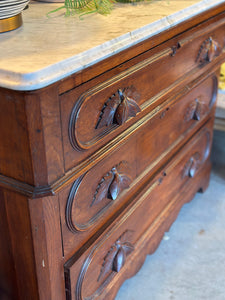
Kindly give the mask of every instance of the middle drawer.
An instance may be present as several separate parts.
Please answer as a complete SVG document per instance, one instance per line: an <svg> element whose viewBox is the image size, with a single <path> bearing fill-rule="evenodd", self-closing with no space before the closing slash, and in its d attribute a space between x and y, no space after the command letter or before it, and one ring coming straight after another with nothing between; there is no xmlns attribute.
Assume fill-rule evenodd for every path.
<svg viewBox="0 0 225 300"><path fill-rule="evenodd" d="M182 98L176 97L164 103L140 120L130 128L130 135L125 132L123 133L124 137L117 137L120 141L119 146L115 147L106 157L87 172L74 181L74 183L63 190L59 193L60 201L63 239L65 254L75 251L84 243L117 211L125 204L129 202L137 191L149 178L158 167L166 162L173 154L206 120L216 99L217 83L217 77L213 74L198 85Z"/></svg>

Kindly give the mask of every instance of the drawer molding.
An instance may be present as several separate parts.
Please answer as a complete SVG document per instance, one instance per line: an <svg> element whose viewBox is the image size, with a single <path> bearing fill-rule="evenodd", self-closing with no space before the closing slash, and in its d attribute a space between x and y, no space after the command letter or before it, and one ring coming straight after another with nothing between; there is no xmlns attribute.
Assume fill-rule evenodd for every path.
<svg viewBox="0 0 225 300"><path fill-rule="evenodd" d="M185 86L175 95L170 96L166 102L162 104L157 107L149 114L145 115L134 124L129 127L119 135L104 146L94 154L68 171L60 178L51 184L44 186L33 186L19 181L1 174L0 175L0 186L7 189L18 192L22 194L31 198L37 198L54 195L61 190L67 185L74 182L75 178L77 181L80 175L81 176L88 170L87 166L92 167L103 158L103 153L112 153L118 145L122 144L122 140L131 136L138 130L146 124L157 112L159 110L168 105L170 101L174 101L178 100L181 96L185 96L190 90L195 88L205 80L210 77L212 77L214 86L211 101L208 107L212 108L216 100L217 96L217 91L218 81L216 76L214 66L208 70L209 74L206 79L204 75L198 77L190 83ZM180 138L177 142L181 142ZM191 71L195 73L195 70ZM153 101L156 101L155 97ZM172 146L176 146L175 144Z"/></svg>
<svg viewBox="0 0 225 300"><path fill-rule="evenodd" d="M150 65L164 58L170 56L172 49L168 47L156 54L140 62L126 70L104 82L97 85L91 88L87 91L80 95L76 101L70 115L68 132L69 134L69 139L72 146L75 150L86 150L92 147L100 141L100 140L118 127L118 125L114 123L99 132L94 136L89 141L83 142L79 139L79 133L77 127L78 127L77 123L79 119L82 112L83 107L87 104L91 97L96 97L97 94L101 92L105 89L110 87L115 84L119 84L123 80L137 72L141 71ZM133 97L137 100L139 99L139 95L136 88L132 85L125 88L127 92L131 92ZM150 101L147 100L148 104L139 106L140 111L148 106ZM97 120L96 124L98 125L93 125L93 128L99 128ZM99 115L96 119L99 120ZM117 90L120 89L119 85ZM129 98L131 96L128 94ZM109 98L111 97L109 94Z"/></svg>
<svg viewBox="0 0 225 300"><path fill-rule="evenodd" d="M68 197L65 214L66 223L69 230L74 233L78 231L78 230L77 226L74 226L74 224L72 220L72 208L75 196L80 185L86 173L85 174L81 176L77 179L75 181L72 186Z"/></svg>
<svg viewBox="0 0 225 300"><path fill-rule="evenodd" d="M183 189L188 190L188 193L193 193L193 188L195 189L194 194L199 190L204 190L205 186L199 183L198 177L205 173L204 169L210 167L209 156L209 150L211 146L212 131L210 127L212 124L212 120L206 127L199 131L190 143L185 146L169 164L164 166L145 186L141 188L140 193L136 195L137 197L126 209L120 219L116 219L112 225L96 242L90 249L84 249L81 256L77 253L64 264L65 276L69 278L66 287L70 295L70 299L84 300L103 299L105 291L110 290L113 284L121 279L130 267L135 259L145 248L146 240L154 245L154 237L151 242L149 238L155 234L161 225L161 220L164 222L170 214L170 209L174 202L179 203L179 209L184 203L180 193ZM195 178L192 176L186 176L182 177L187 160L187 157L193 157L193 153L198 153L199 166L196 170ZM162 190L166 191L164 196L158 197ZM98 275L89 276L94 271ZM92 287L87 289L91 282ZM128 249L121 249L127 246ZM121 260L119 265L117 260ZM162 207L159 208L159 202ZM196 190L194 187L197 184ZM179 193L176 192L179 188ZM187 193L184 193L185 198ZM142 227L142 232L139 231Z"/></svg>
<svg viewBox="0 0 225 300"><path fill-rule="evenodd" d="M122 89L118 89L116 93L111 96L104 104L102 109L95 129L100 128L114 124L119 125L121 125L127 121L130 117L135 117L137 113L141 111L141 110L138 104L131 98L126 93L129 88L126 88Z"/></svg>
<svg viewBox="0 0 225 300"><path fill-rule="evenodd" d="M117 200L122 191L129 188L132 181L131 168L130 164L126 161L121 161L120 163L113 167L110 171L105 174L99 182L97 186L91 202L89 207L90 209L95 205L100 203L106 199L110 201L106 206L104 206L99 210L85 223L78 224L75 220L76 216L73 217L73 208L76 207L77 193L82 181L88 172L78 178L73 184L69 193L68 199L66 205L65 217L67 226L69 230L73 233L80 231L85 231L89 229L97 220L113 201Z"/></svg>
<svg viewBox="0 0 225 300"><path fill-rule="evenodd" d="M85 300L104 299L109 287L113 286L118 281L120 281L119 287L124 280L136 274L143 264L147 255L151 255L155 252L163 238L164 233L169 230L170 226L177 217L183 205L191 200L198 191L205 190L205 177L200 172L201 179L197 184L193 182L193 188L190 188L190 183L185 183L181 190L168 204L152 223L134 244L134 249L128 259L126 264L119 273L112 271L95 292L91 295L87 297L83 296L82 289L86 274L89 266L97 253L98 249L104 241L103 239L91 252L85 261L79 274L75 290L76 300ZM133 268L133 272L123 278L129 268ZM181 193L183 195L183 199L179 198ZM65 267L65 274L69 270ZM131 267L136 264L135 268ZM206 168L210 168L207 164ZM122 224L123 220L119 223ZM71 290L69 289L71 296Z"/></svg>
<svg viewBox="0 0 225 300"><path fill-rule="evenodd" d="M113 228L110 228L108 232L98 241L83 262L74 288L71 288L72 281L68 280L68 286L66 286L69 295L68 299L86 300L105 299L105 294L117 281L121 281L119 285L121 285L124 280L134 275L140 268L144 262L147 255L152 254L157 248L164 235L164 232L169 230L170 226L178 214L184 203L189 202L198 191L205 190L205 171L203 170L210 168L210 162L201 171L198 175L201 179L192 183L189 181L184 182L181 189L181 193L176 194L155 219L138 238L135 242L129 242L133 239L134 231L128 227L125 230L112 246L103 259L102 267L100 271L100 277L95 281L99 283L97 288L91 295L85 296L83 294L83 286L86 279L87 273L90 266L102 250L101 248L113 234L115 232L126 223L127 219L131 217L134 212L140 207L143 201L145 201L149 192L159 185L159 181L157 179L152 185L124 215L119 221L115 223ZM113 269L113 260L117 252L114 248L118 241L124 244L128 242L130 248L127 255L128 258L123 266L118 272ZM71 279L71 268L74 262L73 258L64 265L65 276ZM134 270L131 275L123 277L124 274L130 267ZM137 260L139 262L134 269L131 267ZM102 270L104 264L108 265L107 270ZM155 239L156 234L160 232L157 239ZM180 194L185 195L182 199ZM75 298L71 294L75 293ZM112 258L110 257L112 252Z"/></svg>

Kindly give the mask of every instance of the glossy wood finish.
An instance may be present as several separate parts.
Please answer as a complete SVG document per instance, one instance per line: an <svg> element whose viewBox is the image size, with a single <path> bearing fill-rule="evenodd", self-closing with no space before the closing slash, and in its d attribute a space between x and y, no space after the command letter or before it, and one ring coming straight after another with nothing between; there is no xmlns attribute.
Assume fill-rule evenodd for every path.
<svg viewBox="0 0 225 300"><path fill-rule="evenodd" d="M112 281L121 280L120 276L116 279L117 275L125 265L127 259L129 264L132 257L137 251L141 256L141 250L142 246L139 240L143 240L143 235L146 236L146 231L150 232L155 229L150 227L162 225L152 223L162 216L174 200L178 197L177 190L181 191L188 188L192 190L191 186L194 178L205 167L205 163L209 157L212 135L211 121L210 124L206 125L197 135L194 139L189 142L175 158L171 160L169 164L164 166L163 170L156 175L139 194L134 205L128 208L126 214L121 216L113 225L111 230L101 237L93 247L83 254L80 259L75 256L64 266L72 286L66 289L71 291L71 299L106 299L100 295L104 293L108 285L110 286ZM196 156L195 174L193 174L189 162ZM119 268L114 267L118 265L119 255L121 256L120 261L121 264Z"/></svg>
<svg viewBox="0 0 225 300"><path fill-rule="evenodd" d="M0 174L0 298L14 300L30 299L49 300L113 299L123 281L134 274L140 268L147 254L155 251L164 233L175 219L182 205L191 199L199 189L205 190L209 181L210 167L209 157L210 153L217 87L218 69L225 56L225 3L127 50L50 86L37 91L21 92L0 89Z"/></svg>
<svg viewBox="0 0 225 300"><path fill-rule="evenodd" d="M225 30L225 19L223 18L217 23L196 31L191 35L183 34L167 42L155 49L148 52L139 57L140 61L122 72L118 70L115 76L105 80L107 74L104 74L101 78L95 79L65 94L60 97L62 116L62 124L65 160L65 168L70 169L78 160L82 160L103 145L141 117L162 101L162 96L172 92L175 88L187 79L190 81L190 77L197 73L201 73L209 62L207 54L212 40L221 45L217 50L213 52L211 62L216 61L217 56L222 55L222 49L225 45L223 34ZM114 120L117 107L117 94L121 89L126 95L134 100L139 107L131 118L128 118L127 127L124 121L120 124ZM112 121L106 126L99 126L101 120L105 118L107 113L105 107L111 106ZM174 44L178 48L174 54ZM100 84L96 84L100 79ZM205 54L205 60L202 58ZM77 149L82 151L73 151ZM81 150L90 150L85 152Z"/></svg>
<svg viewBox="0 0 225 300"><path fill-rule="evenodd" d="M1 267L0 288L1 292L0 293L1 297L6 297L6 299L26 299L28 295L32 295L32 299L39 299L37 288L37 279L35 267L35 260L32 243L32 237L29 214L29 209L26 197L17 193L3 189L1 189L0 197L1 207L0 213L1 225L1 237L0 257ZM1 294L2 291L3 296Z"/></svg>
<svg viewBox="0 0 225 300"><path fill-rule="evenodd" d="M217 77L214 73L202 82L198 83L188 94L188 88L186 88L187 95L180 97L174 97L165 102L154 110L133 127L123 133L124 139L123 143L115 148L115 152L110 152L106 157L87 172L74 181L74 183L59 194L61 213L62 230L64 243L64 252L67 258L68 253L78 250L82 243L86 242L89 237L116 211L120 209L123 204L130 200L131 196L138 187L142 181L146 181L147 179L157 167L168 159L177 148L205 122L211 109L215 103L217 91ZM113 179L113 174L112 169L120 165L120 170L123 163L122 173L129 179L129 185L117 195L116 199L112 200L108 190ZM195 119L196 110L198 113L198 120Z"/></svg>

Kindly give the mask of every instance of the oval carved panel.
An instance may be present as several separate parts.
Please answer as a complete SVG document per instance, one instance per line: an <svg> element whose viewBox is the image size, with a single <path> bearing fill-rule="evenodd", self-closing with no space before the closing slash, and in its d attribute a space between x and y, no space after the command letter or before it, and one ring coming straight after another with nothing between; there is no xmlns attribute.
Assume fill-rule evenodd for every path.
<svg viewBox="0 0 225 300"><path fill-rule="evenodd" d="M117 273L122 269L126 262L126 260L129 256L135 249L132 243L132 236L134 232L131 230L125 230L117 239L113 244L108 244L107 238L106 238L98 244L93 249L86 259L83 264L77 281L76 290L76 299L81 300L86 300L97 299L103 290L110 282ZM97 270L96 271L96 281L91 288L89 281L90 274L93 274L93 269ZM100 269L98 274L98 268L95 268L100 265ZM83 290L85 290L86 295L83 294ZM104 253L102 258L101 250ZM90 288L83 288L84 285Z"/></svg>
<svg viewBox="0 0 225 300"><path fill-rule="evenodd" d="M88 149L97 143L116 128L126 122L129 118L134 117L141 111L141 109L138 104L140 96L134 85L123 88L117 88L111 87L111 82L109 81L104 85L100 85L81 95L71 113L69 124L69 137L71 145L75 148L82 150ZM113 94L107 94L105 90L107 87L113 90Z"/></svg>
<svg viewBox="0 0 225 300"><path fill-rule="evenodd" d="M84 231L88 230L90 226L94 224L113 202L118 199L121 193L128 188L132 181L133 175L132 169L128 162L123 160L118 164L114 166L100 177L96 176L95 170L88 172L76 180L72 186L67 200L65 216L67 226L71 232ZM94 184L92 184L92 178L95 178Z"/></svg>

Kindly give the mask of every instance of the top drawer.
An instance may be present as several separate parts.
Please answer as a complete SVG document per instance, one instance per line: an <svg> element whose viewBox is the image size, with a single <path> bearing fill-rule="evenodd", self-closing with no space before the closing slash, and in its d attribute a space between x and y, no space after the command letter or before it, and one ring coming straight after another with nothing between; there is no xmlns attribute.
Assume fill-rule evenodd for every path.
<svg viewBox="0 0 225 300"><path fill-rule="evenodd" d="M61 102L62 122L65 159L65 166L67 170L74 166L74 163L84 159L129 126L139 118L150 111L159 101L162 101L162 96L167 94L190 77L202 71L201 67L216 59L223 51L224 45L225 19L221 19L207 27L202 25L197 30L192 30L181 35L146 53L135 59L137 63L108 79L107 75L103 75L67 93L63 94L60 98Z"/></svg>

